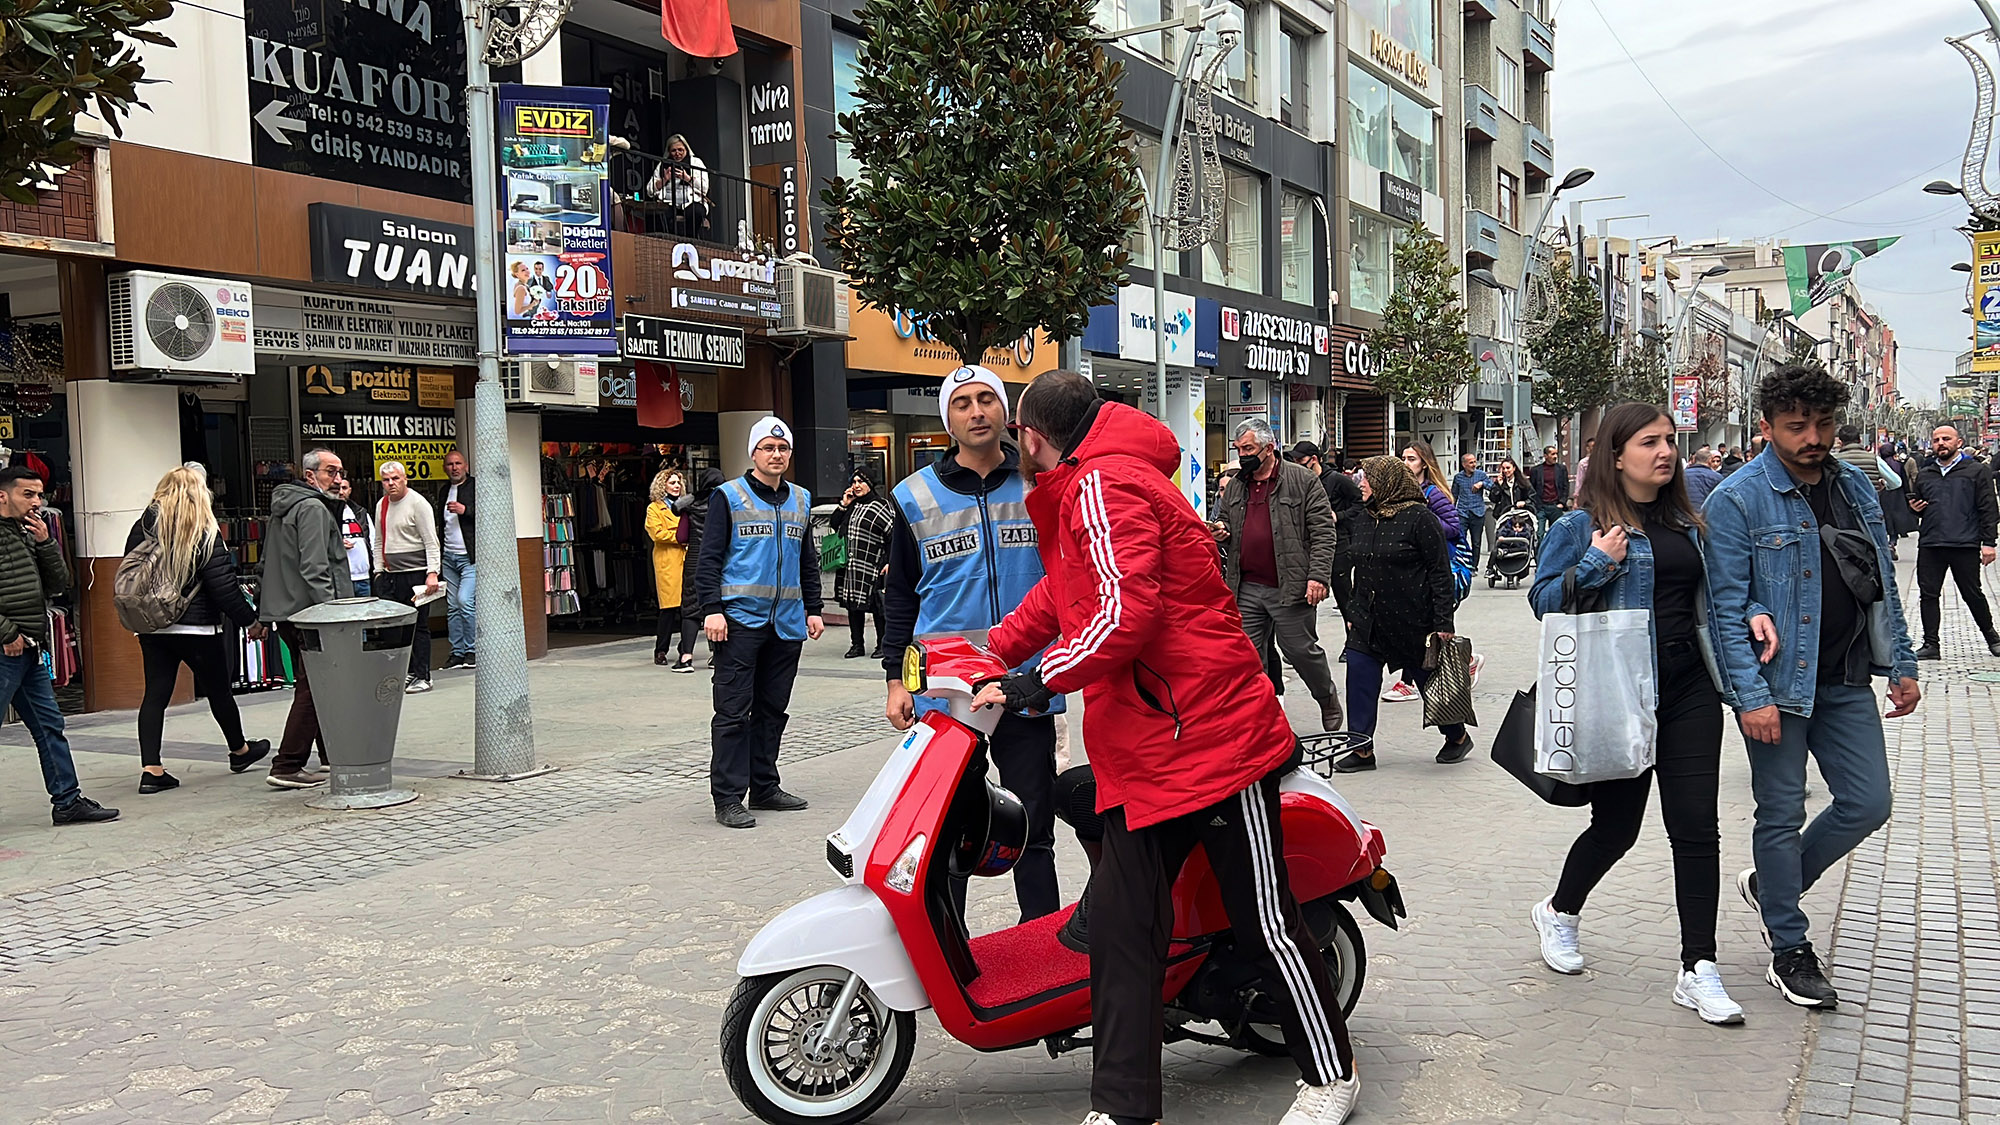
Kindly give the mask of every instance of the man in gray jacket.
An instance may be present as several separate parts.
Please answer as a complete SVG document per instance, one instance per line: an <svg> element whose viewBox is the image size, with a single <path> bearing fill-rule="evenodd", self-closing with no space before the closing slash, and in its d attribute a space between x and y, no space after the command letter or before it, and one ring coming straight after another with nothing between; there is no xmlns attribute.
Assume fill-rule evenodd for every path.
<svg viewBox="0 0 2000 1125"><path fill-rule="evenodd" d="M343 537L337 486L344 477L341 458L326 449L312 449L303 456L304 481L283 483L274 490L267 530L259 605L260 620L274 624L290 654L295 676L295 695L267 783L276 788L309 788L324 783L324 775L304 772L308 757L319 734L319 724L301 652L301 634L290 618L310 606L354 595Z"/></svg>
<svg viewBox="0 0 2000 1125"><path fill-rule="evenodd" d="M1336 538L1334 518L1323 487L1311 469L1285 461L1276 448L1274 433L1267 422L1253 417L1237 425L1234 442L1243 469L1218 498L1218 518L1210 526L1216 538L1234 543L1225 568L1226 581L1235 593L1247 634L1268 663L1274 636L1278 648L1297 671L1321 709L1324 730L1339 730L1345 721L1328 661L1316 638L1316 606L1327 597L1333 569Z"/></svg>

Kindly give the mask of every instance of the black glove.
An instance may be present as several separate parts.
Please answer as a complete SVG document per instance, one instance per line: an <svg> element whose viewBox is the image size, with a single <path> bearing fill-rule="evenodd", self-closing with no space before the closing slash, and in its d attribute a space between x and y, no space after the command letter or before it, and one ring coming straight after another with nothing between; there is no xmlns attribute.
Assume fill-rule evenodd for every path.
<svg viewBox="0 0 2000 1125"><path fill-rule="evenodd" d="M1010 674L997 680L1006 698L1006 707L1009 711L1046 712L1052 703L1053 694L1044 683L1038 671L1030 671Z"/></svg>

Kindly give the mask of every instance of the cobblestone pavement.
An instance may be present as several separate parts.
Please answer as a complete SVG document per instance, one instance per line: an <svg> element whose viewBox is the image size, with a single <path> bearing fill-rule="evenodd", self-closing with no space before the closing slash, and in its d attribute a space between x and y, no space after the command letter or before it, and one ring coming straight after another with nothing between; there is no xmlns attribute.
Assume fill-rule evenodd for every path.
<svg viewBox="0 0 2000 1125"><path fill-rule="evenodd" d="M1996 898L1995 819L2000 813L2000 771L1990 757L2000 738L2000 662L1988 654L1953 588L1944 595L1944 660L1920 666L1927 693L1920 712L1924 722L1890 724L1889 759L1896 792L1892 820L1850 857L1831 949L1831 978L1843 997L1841 1010L1816 1016L1809 1059L1797 1106L1800 1125L1848 1121L1870 1125L2000 1121L2000 898ZM1990 567L1985 569L1988 600L2000 598Z"/></svg>
<svg viewBox="0 0 2000 1125"><path fill-rule="evenodd" d="M766 918L825 886L821 839L859 795L885 752L874 669L810 654L785 758L787 785L815 800L809 813L767 816L757 832L724 832L709 820L699 677L633 678L651 695L603 702L613 660L572 658L534 670L538 716L568 706L590 725L561 773L507 787L428 781L419 803L371 814L310 814L296 795L215 788L210 799L236 812L229 831L169 849L140 834L171 805L126 797L127 821L7 883L0 916L0 1122L96 1122L749 1121L721 1076L715 1033L738 951ZM1539 806L1480 754L1460 767L1439 767L1413 707L1385 706L1381 769L1339 785L1386 834L1412 917L1395 933L1364 919L1369 979L1352 1023L1365 1086L1361 1122L1773 1122L1820 1109L1840 1058L1880 1078L1860 1016L1807 1017L1759 981L1765 956L1747 911L1726 899L1720 924L1724 977L1750 1016L1745 1027L1712 1029L1670 1002L1676 944L1669 854L1656 818L1585 911L1586 974L1559 978L1540 965L1525 910L1548 889L1585 814ZM1073 1123L1087 1108L1088 1056L969 1052L924 1018L909 1079L876 1121ZM1274 1122L1292 1097L1290 1064L1186 1044L1168 1049L1168 1119L1175 1122ZM1459 620L1489 659L1476 702L1491 725L1529 674L1535 634L1520 594L1480 588ZM1877 839L1928 857L1903 894L1971 894L1938 843L1984 807L1921 797L1901 749L1899 819L1922 818L1924 834ZM1892 951L1857 969L1861 914L1846 906L1834 948L1839 983L1878 1014ZM1748 863L1748 774L1733 733L1725 750L1722 803L1725 870ZM1911 941L1902 972L1924 964L1926 993L1910 988L1904 1014L1922 1045L1926 996L1946 996L1968 1019L1980 1016L1977 984L1936 991L1938 948ZM51 831L21 794L0 804L0 853L38 853ZM1950 738L1992 738L1993 704L1964 683L1949 698L1969 716ZM88 729L105 744L78 755L129 773L128 727L109 720ZM975 888L974 930L1005 924L1007 887ZM1832 918L1843 888L1831 876L1806 903L1815 918ZM1985 915L1951 915L1967 935L1993 932L1989 850ZM200 744L206 716L176 713L169 738ZM1059 863L1072 894L1083 859L1066 844ZM1946 953L1960 983L1997 977ZM1798 1081L1814 1019L1819 1040L1809 1084ZM1843 1057L1835 1033L1854 1018L1854 1050ZM647 711L665 692L677 702L666 720ZM1869 863L1865 851L1846 887L1851 900Z"/></svg>

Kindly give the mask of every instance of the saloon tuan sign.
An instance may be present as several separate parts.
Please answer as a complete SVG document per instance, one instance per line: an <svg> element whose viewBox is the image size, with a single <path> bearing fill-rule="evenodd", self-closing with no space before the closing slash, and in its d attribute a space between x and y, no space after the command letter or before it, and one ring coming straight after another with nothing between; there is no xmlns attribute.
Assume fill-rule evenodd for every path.
<svg viewBox="0 0 2000 1125"><path fill-rule="evenodd" d="M313 280L322 282L390 291L472 298L472 229L460 224L416 219L327 203L308 205Z"/></svg>
<svg viewBox="0 0 2000 1125"><path fill-rule="evenodd" d="M1277 312L1250 309L1240 310L1226 306L1221 310L1222 370L1224 374L1246 373L1280 381L1327 385L1330 379L1330 340L1328 326Z"/></svg>

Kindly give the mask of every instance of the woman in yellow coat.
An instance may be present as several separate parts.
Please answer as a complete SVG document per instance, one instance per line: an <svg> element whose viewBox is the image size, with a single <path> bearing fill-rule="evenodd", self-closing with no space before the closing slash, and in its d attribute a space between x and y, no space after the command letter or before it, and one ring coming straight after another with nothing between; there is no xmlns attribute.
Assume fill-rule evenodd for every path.
<svg viewBox="0 0 2000 1125"><path fill-rule="evenodd" d="M652 543L652 554L659 610L654 664L664 666L671 664L675 672L692 672L693 631L700 622L699 616L682 612L683 566L688 546L679 538L679 528L684 515L674 509L685 493L685 479L679 470L666 469L657 474L651 484L645 526ZM679 659L670 662L669 653L677 633L679 637Z"/></svg>

